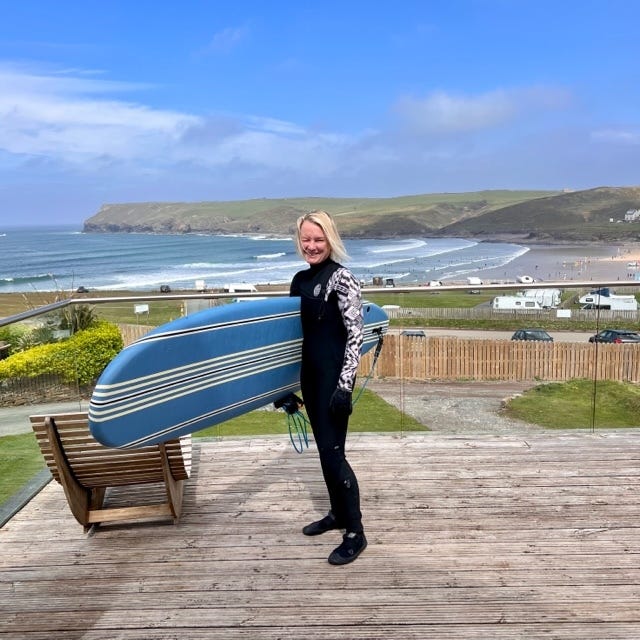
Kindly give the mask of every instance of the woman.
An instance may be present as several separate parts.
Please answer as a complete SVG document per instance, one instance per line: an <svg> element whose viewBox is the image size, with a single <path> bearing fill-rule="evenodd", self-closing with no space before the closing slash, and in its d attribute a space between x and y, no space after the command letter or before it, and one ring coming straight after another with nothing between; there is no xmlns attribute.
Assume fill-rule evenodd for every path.
<svg viewBox="0 0 640 640"><path fill-rule="evenodd" d="M298 272L292 280L290 294L301 298L301 314L303 338L301 376L301 390L319 454L322 470L330 501L330 511L325 517L304 527L303 534L310 536L318 535L334 529L346 529L343 541L328 557L329 563L339 565L354 561L367 546L362 523L358 483L356 477L345 456L345 446L349 417L352 411L352 396L363 338L362 304L359 284L351 272L338 263L348 257L332 218L325 211L316 211L300 217L297 221L296 245L298 252L309 265L308 269Z"/></svg>

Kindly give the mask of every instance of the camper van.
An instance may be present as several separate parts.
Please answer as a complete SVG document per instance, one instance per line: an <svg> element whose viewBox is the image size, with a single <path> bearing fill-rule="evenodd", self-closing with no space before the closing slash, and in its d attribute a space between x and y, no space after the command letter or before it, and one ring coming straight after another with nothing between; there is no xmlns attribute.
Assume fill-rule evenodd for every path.
<svg viewBox="0 0 640 640"><path fill-rule="evenodd" d="M223 291L230 293L250 293L257 292L257 288L253 284L241 283L229 283L223 285Z"/></svg>
<svg viewBox="0 0 640 640"><path fill-rule="evenodd" d="M496 296L492 302L492 309L497 310L542 310L543 308L541 304L535 299L524 296Z"/></svg>
<svg viewBox="0 0 640 640"><path fill-rule="evenodd" d="M618 295L611 293L610 288L601 288L593 291L579 298L579 303L583 305L582 309L598 309L623 310L636 311L638 308L638 303L634 295Z"/></svg>
<svg viewBox="0 0 640 640"><path fill-rule="evenodd" d="M555 308L559 306L561 301L561 290L557 289L527 289L522 292L522 296L538 301L543 308Z"/></svg>

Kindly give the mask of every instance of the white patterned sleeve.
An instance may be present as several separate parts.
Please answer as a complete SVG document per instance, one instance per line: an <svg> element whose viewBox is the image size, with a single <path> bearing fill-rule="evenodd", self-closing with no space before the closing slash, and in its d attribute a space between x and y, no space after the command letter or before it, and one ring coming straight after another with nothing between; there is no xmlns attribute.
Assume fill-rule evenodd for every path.
<svg viewBox="0 0 640 640"><path fill-rule="evenodd" d="M338 383L339 388L348 391L352 391L354 386L361 355L361 350L363 342L363 318L361 293L359 283L351 272L345 268L340 268L331 277L327 287L327 293L335 290L337 294L337 302L347 333L347 339L343 364Z"/></svg>

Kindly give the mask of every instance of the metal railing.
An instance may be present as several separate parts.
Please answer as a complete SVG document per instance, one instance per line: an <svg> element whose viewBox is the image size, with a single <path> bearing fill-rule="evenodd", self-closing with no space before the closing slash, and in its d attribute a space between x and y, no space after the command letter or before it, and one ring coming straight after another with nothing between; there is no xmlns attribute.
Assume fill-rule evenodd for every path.
<svg viewBox="0 0 640 640"><path fill-rule="evenodd" d="M223 292L148 294L107 297L70 297L61 300L0 319L0 327L36 317L74 305L94 305L114 303L165 301L170 300L209 300L243 298L243 299L284 296L288 295L288 290L273 290L253 292ZM640 287L640 282L634 281L571 281L520 283L492 283L479 285L463 284L444 284L438 287L420 286L363 287L363 296L383 293L404 294L424 293L430 291L494 291L498 290L515 291L526 289L591 289L609 287Z"/></svg>

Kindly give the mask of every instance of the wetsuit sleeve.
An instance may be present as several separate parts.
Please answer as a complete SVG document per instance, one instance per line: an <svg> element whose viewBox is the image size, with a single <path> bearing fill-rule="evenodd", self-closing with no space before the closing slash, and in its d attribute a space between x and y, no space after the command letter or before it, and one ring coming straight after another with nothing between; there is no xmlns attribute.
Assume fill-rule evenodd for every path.
<svg viewBox="0 0 640 640"><path fill-rule="evenodd" d="M336 291L338 305L347 334L347 338L343 364L338 383L338 387L347 391L352 391L354 385L358 367L360 360L363 341L363 325L362 302L359 283L348 269L341 268L334 273L327 286L327 295L332 291Z"/></svg>

